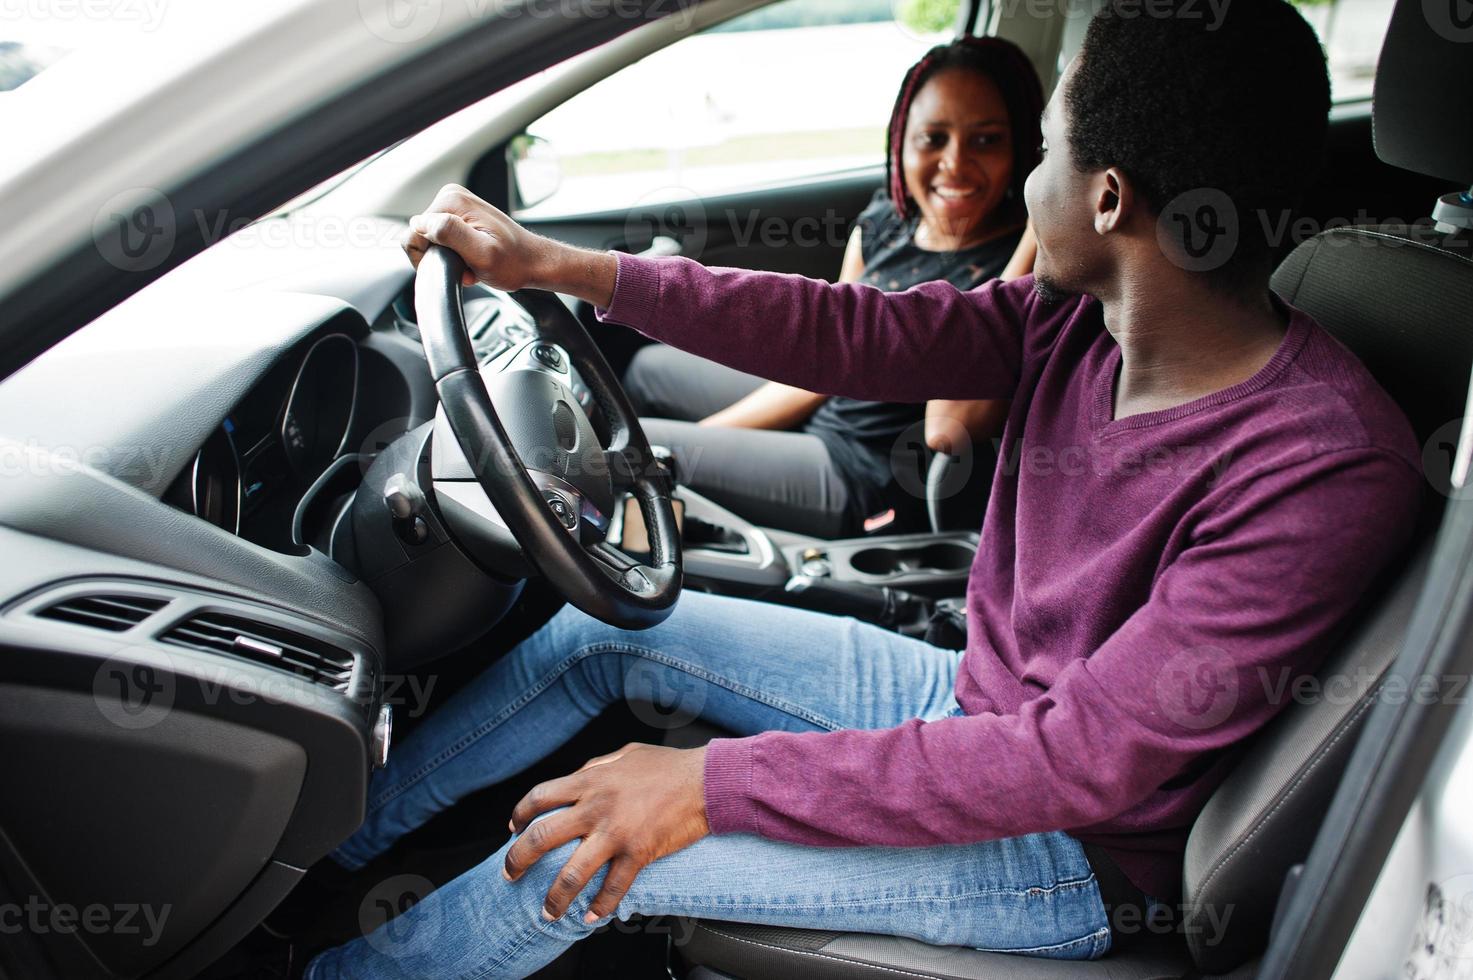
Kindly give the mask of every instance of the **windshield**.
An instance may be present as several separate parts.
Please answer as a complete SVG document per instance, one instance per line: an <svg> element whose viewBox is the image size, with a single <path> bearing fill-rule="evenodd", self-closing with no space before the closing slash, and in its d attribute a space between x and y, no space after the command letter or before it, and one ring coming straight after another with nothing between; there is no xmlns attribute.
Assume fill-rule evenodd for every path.
<svg viewBox="0 0 1473 980"><path fill-rule="evenodd" d="M155 32L164 24L167 12L175 5L168 0L0 0L0 93L12 92L74 52L104 46L119 45Z"/></svg>
<svg viewBox="0 0 1473 980"><path fill-rule="evenodd" d="M175 52L186 53L207 37L239 37L255 24L304 0L254 0L249 4L228 4L213 0L0 0L0 112L18 99L44 98L37 83L64 66L101 92L117 86L120 65L130 65L139 74L150 74L166 67ZM66 112L52 113L56 126L65 127ZM33 116L32 130L8 135L35 136Z"/></svg>

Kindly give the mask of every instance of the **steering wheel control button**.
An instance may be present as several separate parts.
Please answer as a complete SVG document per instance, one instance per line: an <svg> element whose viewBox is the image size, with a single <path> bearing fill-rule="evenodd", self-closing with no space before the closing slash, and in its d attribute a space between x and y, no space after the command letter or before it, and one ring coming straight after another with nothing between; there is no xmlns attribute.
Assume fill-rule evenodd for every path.
<svg viewBox="0 0 1473 980"><path fill-rule="evenodd" d="M392 517L397 521L406 521L423 512L425 504L425 498L422 490L402 472L396 472L385 481L384 494L384 501Z"/></svg>
<svg viewBox="0 0 1473 980"><path fill-rule="evenodd" d="M395 472L385 483L383 498L396 536L404 543L411 546L423 545L432 537L430 525L424 516L427 506L425 495L416 483L401 472Z"/></svg>
<svg viewBox="0 0 1473 980"><path fill-rule="evenodd" d="M546 489L542 492L550 509L566 529L571 530L577 526L578 518L577 510L573 503L562 493L553 489Z"/></svg>
<svg viewBox="0 0 1473 980"><path fill-rule="evenodd" d="M557 348L546 344L539 344L533 347L533 356L545 366L555 371L565 372L565 361Z"/></svg>

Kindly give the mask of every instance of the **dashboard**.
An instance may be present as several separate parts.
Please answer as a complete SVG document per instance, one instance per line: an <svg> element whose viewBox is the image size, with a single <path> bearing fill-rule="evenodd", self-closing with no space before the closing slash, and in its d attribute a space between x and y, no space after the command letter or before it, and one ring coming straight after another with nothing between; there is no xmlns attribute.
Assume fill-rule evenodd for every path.
<svg viewBox="0 0 1473 980"><path fill-rule="evenodd" d="M352 562L350 514L354 493L373 458L385 445L433 415L434 398L423 361L411 283L404 286L371 325L349 311L330 317L297 339L227 411L161 495L163 501L232 534L273 551L296 555L313 548L351 568ZM505 293L479 286L465 290L464 306L468 331L479 362L485 363L536 336L534 320ZM590 390L575 373L572 389L603 437L608 435Z"/></svg>
<svg viewBox="0 0 1473 980"><path fill-rule="evenodd" d="M390 744L384 674L406 668L405 650L452 651L499 620L520 592L520 583L487 575L447 537L412 545L357 533L383 501L364 498L365 473L392 465L395 452L417 453L439 405L413 316L411 271L396 243L403 227L388 221L374 241L264 248L235 235L165 275L0 383L0 602L0 731L7 782L45 790L0 797L0 904L40 893L79 907L120 896L178 909L155 946L121 934L51 934L26 941L26 961L51 964L15 975L151 975L163 966L186 976L247 934L303 874L361 822L372 767ZM534 335L530 317L505 295L476 287L465 291L466 322L483 361ZM442 603L401 608L410 581L435 583L469 613L457 621ZM112 800L128 820L98 821L97 800ZM17 945L0 943L0 973Z"/></svg>
<svg viewBox="0 0 1473 980"><path fill-rule="evenodd" d="M394 326L390 306L411 282L411 271L386 228L383 242L276 248L230 238L157 280L0 383L0 584L0 732L8 782L37 789L0 802L0 903L38 894L81 907L96 901L150 902L176 910L152 945L119 933L8 937L0 946L0 971L19 976L141 976L169 967L187 977L248 932L315 862L360 823L372 766L389 743L383 679L388 644L382 605L370 584L327 554L335 518L363 479L354 459L433 417L437 401L420 345ZM127 819L98 819L100 799Z"/></svg>
<svg viewBox="0 0 1473 980"><path fill-rule="evenodd" d="M226 530L278 551L307 544L302 523L294 521L298 503L323 473L352 449L349 439L357 411L360 377L360 338L335 328L302 342L232 409L165 493L164 500Z"/></svg>

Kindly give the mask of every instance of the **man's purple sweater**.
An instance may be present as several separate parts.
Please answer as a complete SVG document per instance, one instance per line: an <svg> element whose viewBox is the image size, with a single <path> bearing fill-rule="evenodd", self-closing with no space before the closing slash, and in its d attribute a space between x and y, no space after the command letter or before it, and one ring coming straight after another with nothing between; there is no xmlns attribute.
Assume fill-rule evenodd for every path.
<svg viewBox="0 0 1473 980"><path fill-rule="evenodd" d="M1293 678L1318 667L1335 628L1410 536L1419 500L1419 455L1408 422L1363 366L1309 317L1294 310L1278 353L1250 380L1175 408L1115 420L1113 387L1122 356L1092 297L1048 305L1033 292L1031 276L962 293L944 282L889 295L873 288L620 255L616 291L605 318L741 370L817 391L873 400L1012 399L997 471L967 591L968 644L957 674L956 697L966 716L871 731L766 734L711 742L705 762L705 799L710 828L820 846L957 844L1055 830L1104 846L1135 885L1160 899L1179 894L1185 837L1195 817L1232 762L1228 749L1267 722L1290 698Z"/></svg>

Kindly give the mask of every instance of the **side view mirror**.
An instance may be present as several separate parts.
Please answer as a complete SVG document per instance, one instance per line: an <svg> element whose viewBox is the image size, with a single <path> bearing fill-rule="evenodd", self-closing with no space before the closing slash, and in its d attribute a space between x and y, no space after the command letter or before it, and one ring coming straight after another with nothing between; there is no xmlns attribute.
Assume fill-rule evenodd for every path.
<svg viewBox="0 0 1473 980"><path fill-rule="evenodd" d="M526 132L513 138L507 145L507 163L512 182L517 210L530 208L547 200L560 188L562 180L561 164L551 142Z"/></svg>

